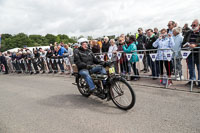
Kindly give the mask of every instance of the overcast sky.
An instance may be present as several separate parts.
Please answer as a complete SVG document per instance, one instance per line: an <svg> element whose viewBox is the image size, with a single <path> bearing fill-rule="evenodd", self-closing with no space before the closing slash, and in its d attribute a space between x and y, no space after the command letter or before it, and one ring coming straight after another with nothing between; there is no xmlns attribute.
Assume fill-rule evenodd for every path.
<svg viewBox="0 0 200 133"><path fill-rule="evenodd" d="M38 34L45 35L49 33L57 35L58 34L66 34L70 36L78 36L82 35L86 36L90 35L94 37L97 37L105 35L118 35L122 33L135 33L138 27L147 28L152 28L156 27L161 28L167 28L167 24L169 20L173 20L177 22L182 27L185 23L189 23L190 26L192 22L195 18L200 19L200 0L131 0L0 0L0 33L6 33L15 34L23 32L27 34Z"/></svg>

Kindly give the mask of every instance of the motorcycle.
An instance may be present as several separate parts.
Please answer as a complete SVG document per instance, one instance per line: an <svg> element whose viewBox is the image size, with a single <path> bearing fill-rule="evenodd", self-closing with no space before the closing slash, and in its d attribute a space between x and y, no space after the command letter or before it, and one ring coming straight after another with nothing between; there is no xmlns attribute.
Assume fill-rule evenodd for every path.
<svg viewBox="0 0 200 133"><path fill-rule="evenodd" d="M115 73L115 70L113 62L108 62L107 64L109 65L105 66L107 73L106 75L98 73L93 73L90 71L89 70L92 79L94 83L96 88L96 92L91 94L90 91L89 87L86 81L85 80L78 72L74 73L76 84L79 91L84 97L89 97L90 95L94 95L102 99L102 100L107 99L107 101L112 100L113 103L119 108L123 110L128 110L132 108L135 104L136 98L133 88L131 86L124 77L120 75ZM93 67L99 66L104 67L101 65L93 65Z"/></svg>

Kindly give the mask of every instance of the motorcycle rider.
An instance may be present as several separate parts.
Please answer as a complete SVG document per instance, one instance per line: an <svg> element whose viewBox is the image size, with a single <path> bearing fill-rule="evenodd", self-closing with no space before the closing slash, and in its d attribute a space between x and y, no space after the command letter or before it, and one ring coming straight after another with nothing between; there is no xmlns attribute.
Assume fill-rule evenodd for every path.
<svg viewBox="0 0 200 133"><path fill-rule="evenodd" d="M81 47L77 48L79 49L74 53L74 61L78 68L78 70L79 74L83 77L89 86L90 92L91 93L93 93L96 89L93 81L90 75L89 70L92 73L96 73L107 74L105 68L101 66L96 66L92 67L92 65L97 64L106 65L106 62L102 62L101 60L97 59L93 53L89 48L88 50L88 40L85 38L80 38L78 41L81 46Z"/></svg>

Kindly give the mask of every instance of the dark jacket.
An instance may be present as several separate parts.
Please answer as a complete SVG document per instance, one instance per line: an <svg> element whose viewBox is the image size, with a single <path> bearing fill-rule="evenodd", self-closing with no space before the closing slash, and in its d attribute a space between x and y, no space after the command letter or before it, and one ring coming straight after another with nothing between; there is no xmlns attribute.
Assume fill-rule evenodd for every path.
<svg viewBox="0 0 200 133"><path fill-rule="evenodd" d="M51 58L53 55L53 53L51 52L47 52L46 56L47 58Z"/></svg>
<svg viewBox="0 0 200 133"><path fill-rule="evenodd" d="M102 52L108 52L110 46L109 42L107 43L104 42L102 45Z"/></svg>
<svg viewBox="0 0 200 133"><path fill-rule="evenodd" d="M40 56L39 52L35 53L34 54L35 58L39 58Z"/></svg>
<svg viewBox="0 0 200 133"><path fill-rule="evenodd" d="M93 45L92 50L93 53L100 53L100 47L97 43L97 45Z"/></svg>
<svg viewBox="0 0 200 133"><path fill-rule="evenodd" d="M137 50L144 50L145 48L145 47L147 40L146 36L143 34L144 35L139 35L139 37L137 39L138 45L137 46Z"/></svg>
<svg viewBox="0 0 200 133"><path fill-rule="evenodd" d="M7 62L5 56L0 56L0 64L6 64Z"/></svg>
<svg viewBox="0 0 200 133"><path fill-rule="evenodd" d="M154 47L153 48L153 44L157 39L158 38L154 35L148 39L147 40L146 46L145 44L146 49L158 49ZM156 53L158 51L153 51L153 53ZM151 52L146 52L149 53Z"/></svg>
<svg viewBox="0 0 200 133"><path fill-rule="evenodd" d="M200 54L200 49L199 48L193 49L190 50L194 52L187 57L189 58L193 56L196 57L194 59L198 62L199 62ZM189 33L188 31L184 37L182 44L182 46L186 43L190 41L191 35L193 31L190 30ZM199 30L199 34L197 38L196 37L196 41L197 47L200 47L200 32Z"/></svg>
<svg viewBox="0 0 200 133"><path fill-rule="evenodd" d="M182 46L186 43L190 41L191 35L193 31L192 32L191 30L187 32L184 37L182 44ZM196 40L196 44L197 44L199 48L200 46L200 32L199 30L199 34Z"/></svg>
<svg viewBox="0 0 200 133"><path fill-rule="evenodd" d="M74 61L77 66L79 71L82 69L87 69L87 65L88 65L98 64L102 61L96 58L95 57L91 50L88 49L86 50L81 47L74 53Z"/></svg>
<svg viewBox="0 0 200 133"><path fill-rule="evenodd" d="M185 27L187 28L183 28L182 30L182 34L184 37L187 33L188 32L191 30L189 27Z"/></svg>

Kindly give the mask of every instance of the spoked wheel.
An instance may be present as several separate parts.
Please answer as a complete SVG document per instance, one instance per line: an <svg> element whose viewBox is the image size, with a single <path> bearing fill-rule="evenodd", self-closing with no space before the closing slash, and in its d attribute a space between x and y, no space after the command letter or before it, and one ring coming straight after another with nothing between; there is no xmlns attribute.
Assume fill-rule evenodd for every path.
<svg viewBox="0 0 200 133"><path fill-rule="evenodd" d="M111 98L114 104L119 108L124 110L128 110L132 108L135 104L136 98L135 99L135 94L132 88L126 80L122 78L116 78L118 79L114 79L112 85L111 83L110 94Z"/></svg>
<svg viewBox="0 0 200 133"><path fill-rule="evenodd" d="M88 97L90 96L89 89L89 88L84 78L80 76L77 76L76 79L77 86L79 91L83 96Z"/></svg>

